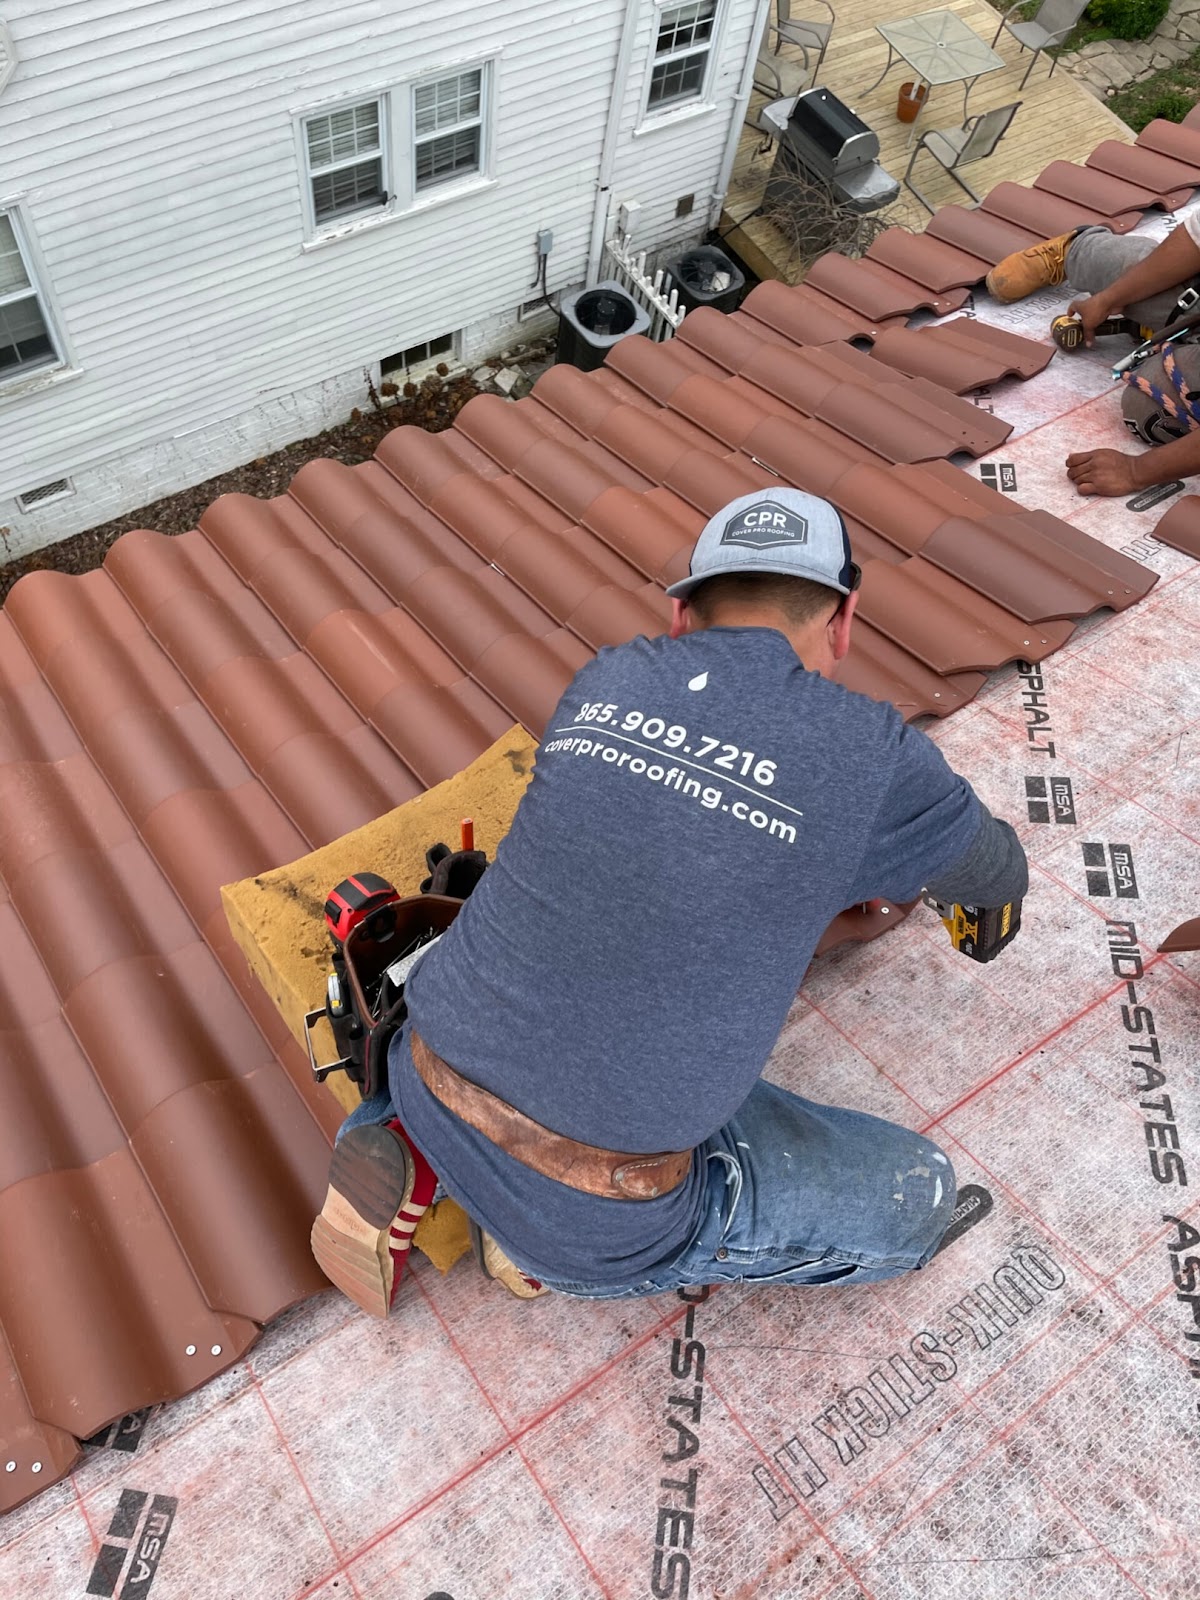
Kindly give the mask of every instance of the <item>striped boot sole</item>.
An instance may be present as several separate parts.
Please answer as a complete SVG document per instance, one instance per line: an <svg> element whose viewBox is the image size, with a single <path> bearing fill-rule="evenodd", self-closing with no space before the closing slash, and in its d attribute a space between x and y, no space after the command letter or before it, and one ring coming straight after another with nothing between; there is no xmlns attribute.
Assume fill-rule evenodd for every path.
<svg viewBox="0 0 1200 1600"><path fill-rule="evenodd" d="M336 1146L331 1162L329 1187L323 1208L312 1226L311 1249L322 1270L344 1294L372 1316L388 1317L398 1265L402 1265L423 1208L410 1205L415 1175L412 1159L402 1139L384 1125L351 1129Z"/></svg>

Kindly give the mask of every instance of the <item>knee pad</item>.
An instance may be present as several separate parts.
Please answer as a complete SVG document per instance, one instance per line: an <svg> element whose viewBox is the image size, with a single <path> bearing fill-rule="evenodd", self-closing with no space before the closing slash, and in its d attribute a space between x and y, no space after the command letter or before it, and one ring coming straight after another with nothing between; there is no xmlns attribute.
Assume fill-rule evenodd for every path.
<svg viewBox="0 0 1200 1600"><path fill-rule="evenodd" d="M1132 387L1127 387L1122 397L1121 408L1125 426L1136 438L1150 445L1159 445L1181 437L1190 431L1187 425L1163 410L1152 398Z"/></svg>

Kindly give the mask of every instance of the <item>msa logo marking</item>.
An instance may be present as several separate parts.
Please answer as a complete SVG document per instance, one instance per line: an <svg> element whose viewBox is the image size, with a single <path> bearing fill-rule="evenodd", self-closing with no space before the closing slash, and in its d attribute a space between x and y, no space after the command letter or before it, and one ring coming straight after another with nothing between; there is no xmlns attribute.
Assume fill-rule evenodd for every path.
<svg viewBox="0 0 1200 1600"><path fill-rule="evenodd" d="M136 1451L142 1439L146 1425L156 1408L148 1407L119 1419L83 1442L91 1448L105 1448L130 1453Z"/></svg>
<svg viewBox="0 0 1200 1600"><path fill-rule="evenodd" d="M1015 463L987 463L980 466L981 481L987 486L1000 492L1012 494L1016 492L1017 483Z"/></svg>
<svg viewBox="0 0 1200 1600"><path fill-rule="evenodd" d="M1030 822L1044 824L1052 822L1062 824L1073 824L1077 822L1072 782L1068 777L1052 777L1028 776L1024 779L1028 815Z"/></svg>
<svg viewBox="0 0 1200 1600"><path fill-rule="evenodd" d="M1114 893L1121 898L1140 898L1130 847L1124 844L1106 844L1086 841L1082 846L1088 894L1093 897L1111 897Z"/></svg>
<svg viewBox="0 0 1200 1600"><path fill-rule="evenodd" d="M126 1578L117 1600L140 1600L150 1592L178 1506L177 1497L155 1495L152 1500L145 1492L126 1489L122 1492L89 1578L86 1594L112 1600L123 1572Z"/></svg>

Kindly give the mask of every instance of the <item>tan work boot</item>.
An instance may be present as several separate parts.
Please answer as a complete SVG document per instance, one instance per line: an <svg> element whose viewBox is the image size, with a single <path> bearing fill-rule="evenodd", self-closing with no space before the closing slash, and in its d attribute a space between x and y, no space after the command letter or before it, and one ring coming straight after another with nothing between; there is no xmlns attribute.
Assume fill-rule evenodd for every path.
<svg viewBox="0 0 1200 1600"><path fill-rule="evenodd" d="M1080 229L1075 229L1004 257L985 277L987 290L999 301L1009 303L1020 300L1042 288L1062 284L1066 274L1066 258L1068 247Z"/></svg>
<svg viewBox="0 0 1200 1600"><path fill-rule="evenodd" d="M550 1291L536 1279L524 1273L501 1249L493 1237L471 1220L469 1224L469 1233L475 1259L484 1276L499 1283L517 1298L532 1299L546 1294Z"/></svg>

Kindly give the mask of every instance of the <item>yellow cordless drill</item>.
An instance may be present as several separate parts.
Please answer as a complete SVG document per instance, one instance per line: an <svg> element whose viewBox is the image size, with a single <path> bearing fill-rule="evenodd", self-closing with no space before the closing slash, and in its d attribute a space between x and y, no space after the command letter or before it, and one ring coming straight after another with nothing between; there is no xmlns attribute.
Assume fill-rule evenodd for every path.
<svg viewBox="0 0 1200 1600"><path fill-rule="evenodd" d="M990 961L1010 943L1020 929L1022 902L1018 900L993 908L945 903L926 893L922 900L939 914L948 932L954 949L974 960L983 963Z"/></svg>

